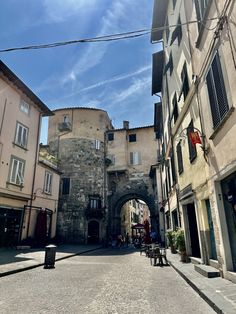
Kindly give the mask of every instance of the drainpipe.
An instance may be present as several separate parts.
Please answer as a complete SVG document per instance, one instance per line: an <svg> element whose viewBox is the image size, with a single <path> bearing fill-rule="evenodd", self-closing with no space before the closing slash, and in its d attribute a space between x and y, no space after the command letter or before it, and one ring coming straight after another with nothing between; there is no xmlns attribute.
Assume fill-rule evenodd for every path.
<svg viewBox="0 0 236 314"><path fill-rule="evenodd" d="M4 105L2 118L0 122L0 138L1 140L1 136L3 125L5 114L7 102L7 99L5 99L5 101ZM1 146L3 145L0 140L0 159L1 157L2 148Z"/></svg>
<svg viewBox="0 0 236 314"><path fill-rule="evenodd" d="M39 116L38 123L37 137L35 153L35 158L33 172L33 179L32 183L31 196L29 206L29 213L27 227L26 238L28 238L30 225L31 215L32 204L34 197L34 190L35 184L36 170L38 159L39 147L40 135L41 121L42 115L40 112Z"/></svg>

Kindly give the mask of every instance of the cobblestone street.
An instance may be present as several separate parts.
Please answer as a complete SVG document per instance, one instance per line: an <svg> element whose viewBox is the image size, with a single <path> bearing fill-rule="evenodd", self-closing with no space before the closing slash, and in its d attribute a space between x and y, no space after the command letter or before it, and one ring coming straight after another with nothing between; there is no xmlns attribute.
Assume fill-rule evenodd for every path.
<svg viewBox="0 0 236 314"><path fill-rule="evenodd" d="M102 250L70 258L56 263L56 268L51 270L39 268L1 278L0 285L1 297L0 301L1 313L100 313L104 314L117 313L163 313L216 313L200 297L170 266L160 267L151 266L149 260L131 248L125 249Z"/></svg>

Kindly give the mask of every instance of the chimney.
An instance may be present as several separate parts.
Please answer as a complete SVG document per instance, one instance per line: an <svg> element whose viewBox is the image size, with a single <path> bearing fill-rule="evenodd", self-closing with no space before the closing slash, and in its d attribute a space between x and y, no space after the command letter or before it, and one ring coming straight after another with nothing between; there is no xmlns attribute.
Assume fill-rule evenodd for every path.
<svg viewBox="0 0 236 314"><path fill-rule="evenodd" d="M123 121L123 128L125 129L129 129L129 121Z"/></svg>

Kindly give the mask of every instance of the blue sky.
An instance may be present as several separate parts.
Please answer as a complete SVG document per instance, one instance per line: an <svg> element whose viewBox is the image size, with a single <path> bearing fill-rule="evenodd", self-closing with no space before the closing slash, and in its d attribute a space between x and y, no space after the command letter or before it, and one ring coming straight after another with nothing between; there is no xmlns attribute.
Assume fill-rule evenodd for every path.
<svg viewBox="0 0 236 314"><path fill-rule="evenodd" d="M130 120L130 127L144 126L153 124L153 105L156 100L155 96L151 98L151 69L152 53L156 51L158 47L150 44L150 34L139 38L103 43L86 43L55 48L39 50L17 51L0 54L0 59L22 80L29 86L50 109L78 106L100 108L107 111L115 127L120 129L123 120ZM86 38L137 30L151 27L153 0L1 0L0 23L0 49L12 47L32 45ZM42 142L46 142L46 133L47 122L43 122Z"/></svg>

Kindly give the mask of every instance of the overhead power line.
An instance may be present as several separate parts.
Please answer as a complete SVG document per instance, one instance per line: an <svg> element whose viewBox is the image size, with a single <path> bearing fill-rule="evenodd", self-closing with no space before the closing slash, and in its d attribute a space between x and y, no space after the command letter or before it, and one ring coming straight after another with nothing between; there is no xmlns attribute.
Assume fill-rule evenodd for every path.
<svg viewBox="0 0 236 314"><path fill-rule="evenodd" d="M192 21L189 21L185 23L178 24L160 27L156 28L148 29L144 29L133 31L101 36L95 37L82 39L67 41L58 42L46 44L31 45L29 46L15 47L3 49L0 49L0 53L16 51L25 50L32 50L41 49L52 48L69 45L75 44L86 43L105 42L122 40L126 39L130 39L139 37L152 33L160 31L165 30L168 28L174 28L178 26L181 26L196 23L203 23L201 20L196 20ZM204 20L204 23L206 23L206 21L212 21L218 19L218 17L214 17L216 18L211 18Z"/></svg>

